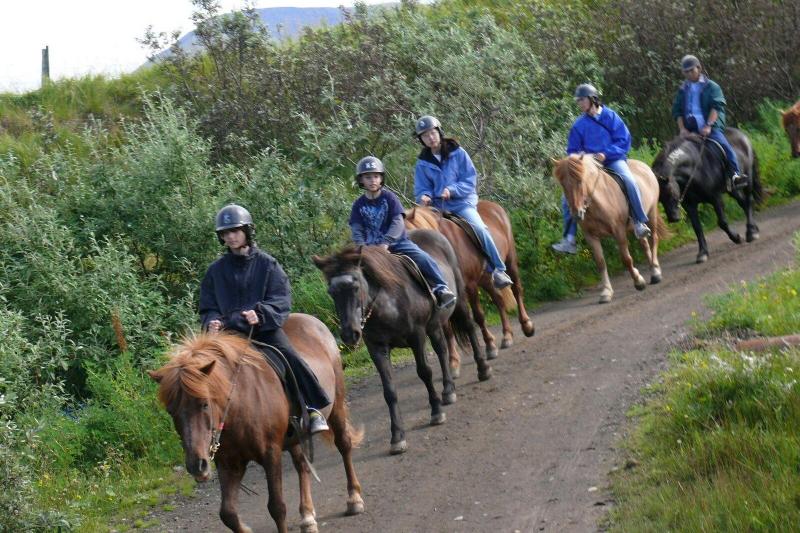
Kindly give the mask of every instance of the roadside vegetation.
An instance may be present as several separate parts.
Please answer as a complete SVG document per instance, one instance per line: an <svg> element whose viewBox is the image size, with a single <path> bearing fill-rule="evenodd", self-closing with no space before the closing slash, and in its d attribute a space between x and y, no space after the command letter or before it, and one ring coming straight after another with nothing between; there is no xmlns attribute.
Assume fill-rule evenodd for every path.
<svg viewBox="0 0 800 533"><path fill-rule="evenodd" d="M798 381L800 351L797 347L758 352L737 351L730 342L741 337L796 334L800 329L800 269L795 268L749 283L743 281L729 293L708 299L712 317L695 325L695 333L703 348L673 352L671 368L650 391L650 400L633 414L637 426L629 443L627 465L613 481L617 504L611 518L611 531L794 531L800 520L800 433L800 385ZM800 233L795 240L800 265Z"/></svg>
<svg viewBox="0 0 800 533"><path fill-rule="evenodd" d="M285 266L293 282L295 309L318 316L336 332L334 310L310 255L325 253L347 241L346 213L358 192L351 181L355 161L371 152L386 162L388 183L407 201L412 195L411 171L420 146L410 134L416 116L427 113L442 117L447 135L456 137L471 153L481 175L481 195L503 204L513 220L527 297L533 302L569 296L597 278L587 250L574 257L557 257L548 249L561 233L557 186L551 177L550 158L562 155L566 133L577 112L571 94L577 84L592 79L630 124L640 142L633 156L649 162L672 129L666 120L671 94L680 76L674 64L685 50L697 50L719 81L744 80L764 57L788 59L780 11L791 7L758 1L736 21L758 27L769 37L752 49L716 49L687 28L658 33L647 26L628 26L619 9L649 10L671 28L686 19L681 12L662 14L657 2L531 0L511 3L519 16L509 20L509 2L444 2L431 7L404 0L399 7L371 15L358 5L343 25L308 31L297 40L276 45L247 11L220 18L211 0L197 0L199 34L206 54L189 57L177 51L168 62L114 80L94 76L51 83L32 93L0 97L0 531L70 529L96 531L142 526L143 505L159 505L164 492L189 491L192 482L173 468L182 462L180 445L144 371L162 364L173 341L196 328L196 300L200 275L220 251L213 233L213 214L231 200L247 206L257 222L257 241ZM732 87L732 114L754 139L771 203L782 202L800 193L800 161L792 161L776 111L797 93L798 59L793 55L779 71L765 73L757 86L744 81ZM628 75L637 53L644 54L648 71L661 72L656 94L651 77ZM364 351L344 354L349 375L358 375L371 365ZM678 225L672 244L691 239L687 225ZM144 39L156 50L169 42L153 32ZM420 54L420 42L434 54Z"/></svg>

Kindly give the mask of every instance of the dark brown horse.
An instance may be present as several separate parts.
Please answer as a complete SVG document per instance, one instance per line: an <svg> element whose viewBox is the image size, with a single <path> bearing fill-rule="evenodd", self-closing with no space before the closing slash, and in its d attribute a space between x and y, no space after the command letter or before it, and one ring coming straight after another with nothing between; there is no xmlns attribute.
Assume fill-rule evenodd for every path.
<svg viewBox="0 0 800 533"><path fill-rule="evenodd" d="M426 386L431 412L431 426L445 422L445 414L440 406L456 402L455 386L448 366L448 349L442 326L449 323L458 339L471 345L480 381L489 379L492 373L477 339L477 329L464 298L464 286L453 249L439 232L424 230L409 231L409 238L430 254L439 267L448 285L457 295L456 305L447 309L438 309L433 298L407 270L401 258L377 246L349 247L328 257L314 256L313 261L325 276L340 324L342 341L351 346L356 346L363 339L380 376L391 421L390 453L397 454L407 451L404 429L392 376L391 350L396 347L411 347L415 358L417 374ZM441 399L433 385L432 371L426 359L425 345L428 339L437 355L442 372L443 390Z"/></svg>
<svg viewBox="0 0 800 533"><path fill-rule="evenodd" d="M475 319L482 332L486 348L487 359L494 359L498 352L494 336L487 327L484 313L480 305L478 287L482 288L489 296L497 308L501 318L503 333L502 349L513 345L513 331L507 314L516 304L520 324L525 335L529 337L535 333L534 325L526 311L515 243L509 217L501 206L493 202L480 200L477 207L479 214L488 227L499 252L507 267L507 272L514 283L511 287L500 291L494 288L490 275L486 270L487 259L478 247L458 225L443 217L439 211L426 207L416 207L406 210L406 228L411 229L432 229L441 232L451 244L456 254L471 308ZM454 376L459 377L460 357L452 335L447 335L450 346L450 366Z"/></svg>
<svg viewBox="0 0 800 533"><path fill-rule="evenodd" d="M574 154L554 162L554 174L562 187L571 212L577 219L587 242L591 247L596 264L601 276L603 287L599 303L606 303L612 300L613 293L601 244L601 237L612 237L616 242L623 262L630 274L637 290L645 290L646 282L635 266L628 248L628 231L632 230L627 200L620 187L596 160L588 156ZM658 242L666 233L666 226L658 211L659 185L651 169L642 161L628 160L628 165L639 186L644 210L648 217L652 235L650 243L645 237L639 241L651 267L651 284L661 282L662 275L657 255Z"/></svg>
<svg viewBox="0 0 800 533"><path fill-rule="evenodd" d="M317 531L311 492L309 469L296 436L288 431L290 407L279 377L265 359L246 339L234 334L200 334L176 346L171 360L163 367L148 374L159 383L159 397L172 417L184 449L186 469L198 481L207 481L211 475L210 460L214 460L217 467L222 495L220 518L227 527L236 532L251 532L250 528L240 521L237 510L239 489L249 461L260 463L266 472L268 488L268 509L280 533L287 532L286 509L282 492L281 452L288 448L299 476L301 529L304 533ZM365 509L351 456L352 448L360 443L364 432L354 430L350 423L345 402L345 388L341 360L335 338L317 318L302 314L291 314L283 328L297 350L316 374L320 383L333 402L322 412L327 416L330 428L324 435L328 440L332 438L343 459L347 478L348 492L346 514L359 514ZM220 436L218 452L212 452L215 431Z"/></svg>
<svg viewBox="0 0 800 533"><path fill-rule="evenodd" d="M800 100L785 112L782 112L782 123L789 139L792 157L796 158L800 157Z"/></svg>

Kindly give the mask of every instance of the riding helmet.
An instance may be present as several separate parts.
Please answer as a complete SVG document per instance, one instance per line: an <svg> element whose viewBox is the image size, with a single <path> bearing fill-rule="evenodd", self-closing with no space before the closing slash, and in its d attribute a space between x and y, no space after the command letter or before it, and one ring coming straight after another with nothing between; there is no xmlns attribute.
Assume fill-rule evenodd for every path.
<svg viewBox="0 0 800 533"><path fill-rule="evenodd" d="M384 176L385 174L385 169L381 160L373 156L366 156L359 161L356 166L356 180L359 186L362 187L359 177L366 173L378 173ZM381 180L381 186L384 182L383 178Z"/></svg>
<svg viewBox="0 0 800 533"><path fill-rule="evenodd" d="M683 71L685 71L697 66L700 66L701 64L699 60L696 56L692 55L685 55L681 60L681 67Z"/></svg>
<svg viewBox="0 0 800 533"><path fill-rule="evenodd" d="M575 91L574 96L576 98L588 97L589 98L599 98L599 93L597 89L592 85L588 83L585 83L578 86Z"/></svg>
<svg viewBox="0 0 800 533"><path fill-rule="evenodd" d="M222 237L221 232L228 229L238 228L242 228L246 235L248 244L252 244L252 240L255 233L255 228L252 217L248 210L243 207L236 204L228 204L217 212L215 219L215 228L220 244L224 244L224 240Z"/></svg>
<svg viewBox="0 0 800 533"><path fill-rule="evenodd" d="M415 128L415 133L418 137L425 132L433 128L439 129L441 135L441 125L440 121L436 118L430 115L426 115L421 117L416 121Z"/></svg>

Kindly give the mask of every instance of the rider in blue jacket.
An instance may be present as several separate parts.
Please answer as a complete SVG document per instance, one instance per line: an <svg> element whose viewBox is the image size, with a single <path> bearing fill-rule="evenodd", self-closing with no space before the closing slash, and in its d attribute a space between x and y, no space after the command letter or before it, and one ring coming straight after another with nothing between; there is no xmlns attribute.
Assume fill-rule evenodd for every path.
<svg viewBox="0 0 800 533"><path fill-rule="evenodd" d="M358 245L370 245L381 246L392 253L406 255L412 259L430 285L440 309L448 308L456 304L456 296L449 288L439 267L430 255L408 238L404 223L404 210L396 195L383 187L385 170L382 162L374 156L366 156L356 164L356 179L358 184L365 192L353 204L349 221L353 242Z"/></svg>
<svg viewBox="0 0 800 533"><path fill-rule="evenodd" d="M415 200L422 205L430 205L446 212L451 212L464 218L474 230L489 261L488 269L492 272L493 285L499 289L505 288L513 283L506 272L506 268L489 231L477 210L478 196L476 191L477 181L477 171L468 154L454 139L444 138L440 122L433 116L423 116L416 123L415 131L417 137L423 146L415 166Z"/></svg>
<svg viewBox="0 0 800 533"><path fill-rule="evenodd" d="M591 155L604 166L622 177L633 210L634 232L637 239L649 237L651 233L647 224L648 218L643 208L639 187L627 163L627 154L631 146L631 136L627 127L617 113L601 103L598 91L591 84L580 84L575 91L575 100L583 113L574 123L568 135L567 154L585 153ZM551 247L558 252L575 254L577 250L576 241L577 223L571 215L565 196L561 195L562 211L564 222L563 239Z"/></svg>
<svg viewBox="0 0 800 533"><path fill-rule="evenodd" d="M737 156L724 134L725 129L726 101L722 90L718 84L706 77L703 73L701 64L697 57L690 55L685 55L681 61L681 67L686 80L679 88L673 101L672 114L678 125L680 134L683 138L691 133L698 133L719 143L725 152L733 173L727 183L728 190L747 186L747 177L740 174Z"/></svg>

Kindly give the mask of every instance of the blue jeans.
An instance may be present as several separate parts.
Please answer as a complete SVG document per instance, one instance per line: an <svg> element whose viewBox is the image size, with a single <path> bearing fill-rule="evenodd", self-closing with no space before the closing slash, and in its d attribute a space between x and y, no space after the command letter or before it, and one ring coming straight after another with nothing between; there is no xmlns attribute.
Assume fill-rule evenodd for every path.
<svg viewBox="0 0 800 533"><path fill-rule="evenodd" d="M640 191L638 186L625 160L619 160L606 164L605 166L620 175L623 179L633 211L635 222L648 223L648 218L643 209ZM577 222L571 215L566 197L562 193L561 203L561 207L564 224L563 236L574 242L577 231Z"/></svg>
<svg viewBox="0 0 800 533"><path fill-rule="evenodd" d="M438 294L441 291L448 288L447 284L443 277L443 275L437 264L428 253L423 250L415 243L409 239L402 239L389 245L389 251L393 253L402 254L410 257L419 268L425 278L431 286L434 294Z"/></svg>
<svg viewBox="0 0 800 533"><path fill-rule="evenodd" d="M488 228L481 218L476 208L469 206L464 206L453 212L466 220L474 230L483 250L488 256L491 268L489 270L505 271L506 267L493 240Z"/></svg>
<svg viewBox="0 0 800 533"><path fill-rule="evenodd" d="M740 169L737 156L724 134L721 130L712 128L711 132L708 137L713 140L719 143L723 149L728 160L735 173L740 173ZM699 133L697 126L696 121L685 121L685 126L690 132Z"/></svg>

